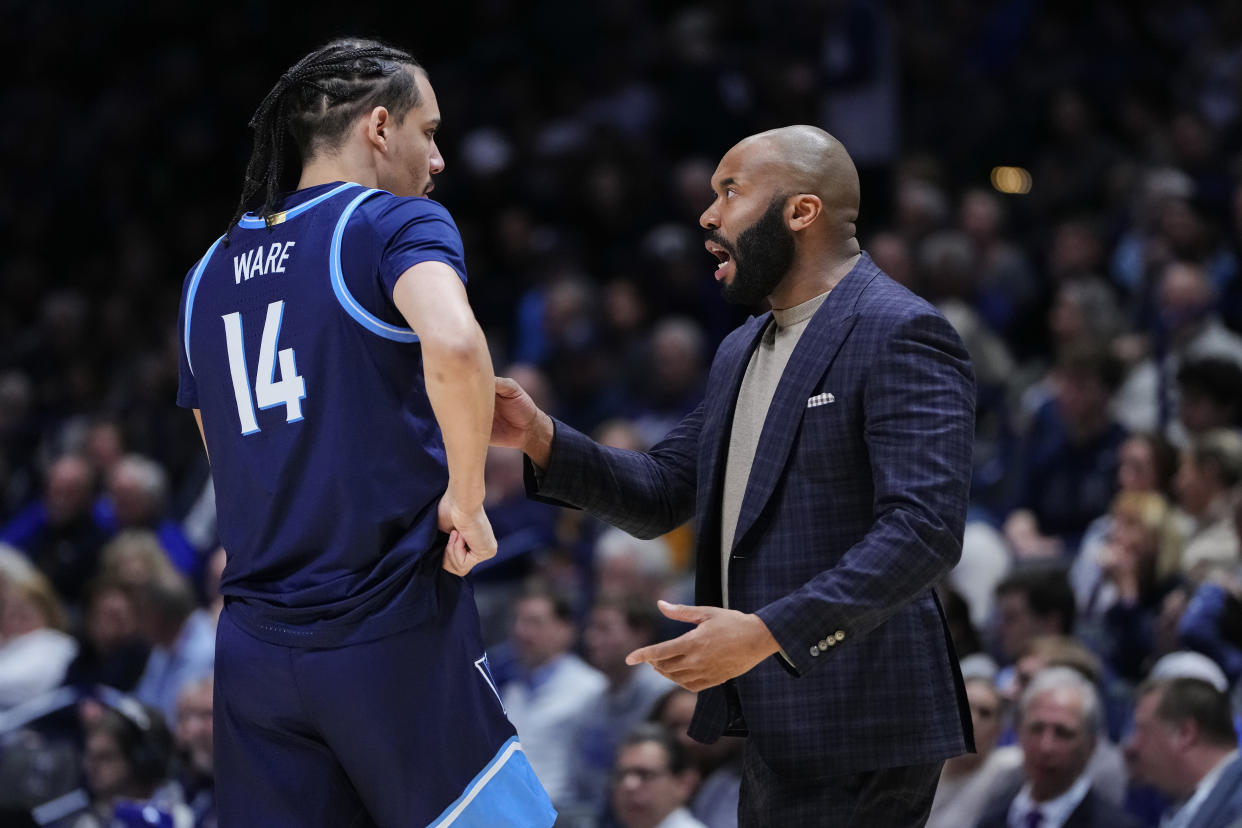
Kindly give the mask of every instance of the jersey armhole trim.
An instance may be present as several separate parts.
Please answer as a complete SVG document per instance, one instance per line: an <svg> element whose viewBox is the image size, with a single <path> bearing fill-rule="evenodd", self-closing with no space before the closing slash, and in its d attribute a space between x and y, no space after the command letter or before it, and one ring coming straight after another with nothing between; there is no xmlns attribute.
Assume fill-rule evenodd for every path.
<svg viewBox="0 0 1242 828"><path fill-rule="evenodd" d="M200 261L193 274L187 291L186 304L184 315L184 349L187 362L191 375L195 375L190 352L190 342L191 324L193 304L198 287L208 262L219 245L225 239L223 234L213 243Z"/></svg>
<svg viewBox="0 0 1242 828"><path fill-rule="evenodd" d="M420 341L417 335L411 328L392 325L376 317L361 306L350 292L345 284L341 264L341 246L345 227L353 213L362 202L373 195L384 191L376 189L368 189L354 198L340 216L333 234L330 252L330 272L332 288L340 305L362 327L383 338L402 343L414 343Z"/></svg>

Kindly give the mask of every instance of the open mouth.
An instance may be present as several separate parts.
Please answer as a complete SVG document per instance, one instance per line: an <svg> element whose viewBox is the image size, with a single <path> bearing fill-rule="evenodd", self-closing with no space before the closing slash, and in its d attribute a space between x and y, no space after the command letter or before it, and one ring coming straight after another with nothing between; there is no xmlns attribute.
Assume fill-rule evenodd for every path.
<svg viewBox="0 0 1242 828"><path fill-rule="evenodd" d="M722 246L709 240L705 242L705 248L717 259L718 263L716 270L716 276L718 280L725 275L725 271L733 260L729 251Z"/></svg>

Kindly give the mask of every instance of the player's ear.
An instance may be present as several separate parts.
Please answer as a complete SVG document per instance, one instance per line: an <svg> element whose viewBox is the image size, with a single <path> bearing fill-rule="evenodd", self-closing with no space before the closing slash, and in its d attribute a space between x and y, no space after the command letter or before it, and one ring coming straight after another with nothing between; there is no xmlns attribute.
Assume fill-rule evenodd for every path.
<svg viewBox="0 0 1242 828"><path fill-rule="evenodd" d="M376 149L386 152L393 122L390 114L385 106L376 106L367 114L365 129L367 140Z"/></svg>

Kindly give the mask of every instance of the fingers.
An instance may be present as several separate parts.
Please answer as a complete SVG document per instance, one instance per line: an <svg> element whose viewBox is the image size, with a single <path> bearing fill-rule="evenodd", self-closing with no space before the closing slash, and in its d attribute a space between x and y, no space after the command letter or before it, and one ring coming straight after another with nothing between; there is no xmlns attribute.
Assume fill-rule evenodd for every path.
<svg viewBox="0 0 1242 828"><path fill-rule="evenodd" d="M495 379L495 393L499 396L511 398L519 396L523 390L519 384L514 380L510 378L497 376Z"/></svg>
<svg viewBox="0 0 1242 828"><path fill-rule="evenodd" d="M710 608L675 604L658 599L657 605L661 612L671 619L695 624L699 624L707 620L711 615Z"/></svg>

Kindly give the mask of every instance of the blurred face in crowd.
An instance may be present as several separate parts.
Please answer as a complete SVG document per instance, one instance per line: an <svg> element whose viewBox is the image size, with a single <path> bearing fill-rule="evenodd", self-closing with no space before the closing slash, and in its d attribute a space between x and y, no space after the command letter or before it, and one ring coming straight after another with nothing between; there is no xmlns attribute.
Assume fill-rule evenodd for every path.
<svg viewBox="0 0 1242 828"><path fill-rule="evenodd" d="M592 665L605 672L610 674L624 667L625 656L646 643L641 631L633 629L627 622L624 613L615 607L607 606L600 606L593 609L584 634L584 638L588 659Z"/></svg>
<svg viewBox="0 0 1242 828"><path fill-rule="evenodd" d="M87 462L78 457L66 456L57 461L50 467L46 489L46 504L50 521L54 524L63 524L87 514L92 498L92 472Z"/></svg>
<svg viewBox="0 0 1242 828"><path fill-rule="evenodd" d="M1046 690L1030 700L1019 727L1019 742L1023 751L1025 775L1032 786L1032 798L1040 803L1055 798L1069 789L1085 769L1095 746L1095 734L1089 731L1084 720L1083 699L1077 690L1068 687Z"/></svg>
<svg viewBox="0 0 1242 828"><path fill-rule="evenodd" d="M1118 480L1119 488L1124 491L1158 491L1159 481L1155 456L1151 445L1147 440L1139 438L1130 438L1123 443L1120 452L1118 472Z"/></svg>
<svg viewBox="0 0 1242 828"><path fill-rule="evenodd" d="M722 296L731 303L742 305L756 305L773 292L792 267L795 249L794 238L784 218L786 197L775 190L772 183L774 165L767 142L761 139L745 141L737 145L723 157L711 180L716 198L699 219L706 232L706 247L719 261L715 276L722 286Z"/></svg>
<svg viewBox="0 0 1242 828"><path fill-rule="evenodd" d="M88 787L95 797L104 800L121 795L130 787L132 780L131 767L116 739L108 732L98 728L90 731L87 737L83 755L83 767Z"/></svg>
<svg viewBox="0 0 1242 828"><path fill-rule="evenodd" d="M200 775L209 776L213 774L213 690L210 681L195 682L184 689L178 698L175 737L177 747L188 760L193 770Z"/></svg>
<svg viewBox="0 0 1242 828"><path fill-rule="evenodd" d="M616 817L625 828L654 828L668 815L688 801L695 781L694 774L689 772L675 774L670 770L668 753L658 742L642 742L637 744L624 746L618 753L612 776L612 794Z"/></svg>
<svg viewBox="0 0 1242 828"><path fill-rule="evenodd" d="M966 689L974 730L977 753L980 758L985 758L994 749L999 738L1001 727L1002 699L994 685L990 680L974 679L966 681Z"/></svg>
<svg viewBox="0 0 1242 828"><path fill-rule="evenodd" d="M1167 794L1178 797L1184 793L1170 786L1170 781L1180 776L1176 767L1184 761L1180 747L1184 741L1181 733L1175 725L1160 718L1156 711L1161 700L1162 692L1157 690L1141 696L1135 707L1133 730L1123 749L1132 781L1149 784Z"/></svg>
<svg viewBox="0 0 1242 828"><path fill-rule="evenodd" d="M1058 632L1031 610L1027 597L1023 592L1015 590L1003 593L997 597L996 634L1004 657L1011 661L1017 658L1030 640L1039 634Z"/></svg>
<svg viewBox="0 0 1242 828"><path fill-rule="evenodd" d="M115 651L121 645L137 636L138 632L138 618L136 609L132 600L122 589L110 587L102 590L95 595L89 606L86 620L88 637L98 650L104 653Z"/></svg>
<svg viewBox="0 0 1242 828"><path fill-rule="evenodd" d="M1207 470L1203 469L1190 452L1183 452L1174 481L1174 487L1177 493L1179 505L1192 516L1201 516L1205 514L1218 494L1219 487L1213 475Z"/></svg>
<svg viewBox="0 0 1242 828"><path fill-rule="evenodd" d="M551 601L543 597L525 597L516 604L513 636L516 651L523 665L530 669L541 667L567 651L571 645L573 633L571 625L557 616Z"/></svg>

